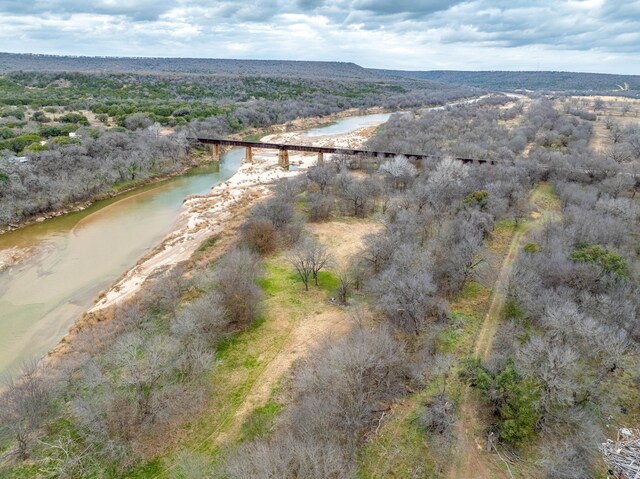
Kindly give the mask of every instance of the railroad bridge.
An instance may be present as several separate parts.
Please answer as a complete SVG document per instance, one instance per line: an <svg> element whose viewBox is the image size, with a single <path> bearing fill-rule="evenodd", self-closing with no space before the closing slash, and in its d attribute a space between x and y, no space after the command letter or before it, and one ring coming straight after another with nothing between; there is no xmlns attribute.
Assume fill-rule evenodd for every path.
<svg viewBox="0 0 640 479"><path fill-rule="evenodd" d="M272 143L231 140L211 138L189 138L189 140L200 143L211 145L214 160L220 161L220 146L244 147L246 151L245 157L247 162L253 161L253 148L278 150L279 166L286 168L289 166L289 151L317 153L318 157L318 164L324 164L324 154L333 154L354 156L358 158L372 157L385 158L390 158L402 155L411 161L419 161L435 157L432 155L428 155L399 152L375 151L359 149L326 147ZM454 158L457 160L469 164L495 164L495 160L460 158Z"/></svg>

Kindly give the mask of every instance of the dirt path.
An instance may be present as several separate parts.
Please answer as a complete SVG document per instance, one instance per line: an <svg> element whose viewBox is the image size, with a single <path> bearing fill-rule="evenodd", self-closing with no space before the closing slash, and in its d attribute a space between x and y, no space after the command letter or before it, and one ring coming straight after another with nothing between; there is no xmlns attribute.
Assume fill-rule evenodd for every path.
<svg viewBox="0 0 640 479"><path fill-rule="evenodd" d="M547 218L556 218L558 207L548 184L540 184L531 192L530 201L536 208L530 219L521 226L513 236L492 291L491 299L473 348L473 357L486 361L489 357L494 339L506 301L509 278L519 251L529 232ZM454 463L448 476L451 479L470 479L513 478L510 471L496 468L485 452L486 440L483 429L478 417L478 412L482 407L467 385L460 402L459 416L456 426L457 445L455 456L461 459Z"/></svg>
<svg viewBox="0 0 640 479"><path fill-rule="evenodd" d="M530 229L527 227L515 232L511 241L507 255L503 261L498 277L494 285L490 305L486 313L480 330L474 346L473 355L486 361L490 353L493 341L506 300L506 296L509 279L524 233Z"/></svg>
<svg viewBox="0 0 640 479"><path fill-rule="evenodd" d="M290 370L295 361L307 354L310 349L328 337L339 337L350 329L349 311L328 302L329 289L313 287L306 293L283 254L266 259L264 286L267 297L264 301L266 320L255 329L242 334L237 344L221 356L221 363L214 375L215 398L208 407L202 418L203 427L191 441L187 437L181 446L184 450L197 451L214 456L241 438L243 425L255 410L263 406L274 397L274 392ZM310 225L311 232L327 245L336 257L345 258L361 248L363 236L378 226L371 222L355 220L346 222L336 221ZM167 477L176 465L172 457L166 457L167 467L159 477ZM280 402L286 403L287 398L276 398Z"/></svg>
<svg viewBox="0 0 640 479"><path fill-rule="evenodd" d="M488 464L487 458L484 454L486 443L483 437L482 427L478 420L478 413L480 406L476 398L471 395L470 386L466 386L460 403L458 420L456 424L456 435L457 439L456 454L462 460L456 461L448 477L452 479L466 479L475 478L479 479L502 478L509 477L502 471L496 470ZM505 303L509 277L524 235L528 229L523 228L514 234L493 289L489 307L485 315L473 349L473 356L484 361L488 359Z"/></svg>
<svg viewBox="0 0 640 479"><path fill-rule="evenodd" d="M478 412L481 406L471 392L470 387L466 386L461 399L456 426L456 434L457 440L455 456L459 458L454 464L448 477L452 479L479 479L502 478L509 477L502 471L497 470L488 463L487 457L484 453L486 442L483 436L483 429L478 420ZM505 303L509 277L525 232L524 228L514 234L509 246L508 252L502 263L501 268L493 288L489 307L484 317L473 348L473 356L486 361L489 356L494 338Z"/></svg>
<svg viewBox="0 0 640 479"><path fill-rule="evenodd" d="M327 302L323 292L312 296L303 292L294 293L293 297L305 295L311 302L309 311L302 312L297 308L295 298L291 297L290 290L266 299L266 306L271 323L267 329L277 335L279 331L287 331L281 341L261 354L259 359L262 364L261 370L253 379L251 385L234 414L230 428L214 438L214 442L221 444L229 439L237 436L243 422L252 411L267 402L275 386L296 360L304 355L324 338L341 336L349 330L348 314L345 310ZM366 221L331 221L329 222L312 224L308 227L317 238L327 245L334 256L343 262L362 248L362 240L365 234L377 230L382 226ZM287 260L280 256L276 263L287 265Z"/></svg>
<svg viewBox="0 0 640 479"><path fill-rule="evenodd" d="M230 420L228 428L211 437L212 442L217 446L233 440L239 436L242 425L253 410L264 405L269 399L274 388L296 360L300 358L323 339L330 336L336 337L345 333L349 328L348 316L345 312L336 307L327 304L325 310L321 312L315 312L290 320L285 333L277 344L260 354L261 367L259 372L251 379L251 383ZM286 318L287 312L280 307L276 307L271 310L272 315Z"/></svg>

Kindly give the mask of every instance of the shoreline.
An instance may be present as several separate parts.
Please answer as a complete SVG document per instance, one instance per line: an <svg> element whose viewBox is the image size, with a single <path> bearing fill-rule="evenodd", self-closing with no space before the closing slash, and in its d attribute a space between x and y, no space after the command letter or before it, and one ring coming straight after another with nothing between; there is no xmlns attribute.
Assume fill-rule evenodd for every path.
<svg viewBox="0 0 640 479"><path fill-rule="evenodd" d="M99 194L91 198L76 202L61 209L32 216L7 228L0 228L0 237L8 233L20 230L33 225L42 223L52 219L86 210L96 203L123 196L152 185L157 185L163 182L183 175L193 168L204 166L210 162L207 155L197 159L193 157L189 164L179 170L168 175L156 176L116 191ZM264 137L280 133L291 133L332 124L341 119L349 117L382 113L391 113L397 110L386 109L379 107L371 107L366 109L353 109L342 110L331 115L295 119L285 123L262 128L256 128L242 131L228 136L228 138L241 140L251 135L260 135ZM37 248L33 247L22 248L17 246L12 246L0 251L0 273L7 269L18 265L37 253ZM155 251L156 247L145 256Z"/></svg>
<svg viewBox="0 0 640 479"><path fill-rule="evenodd" d="M210 160L198 160L193 156L190 162L181 169L170 174L151 177L139 182L118 190L101 193L89 198L72 203L60 209L41 213L29 217L16 223L9 224L0 228L0 236L36 224L55 218L69 214L83 211L98 202L114 198L151 185L183 175L191 169L206 165ZM254 128L228 135L228 138L241 140L249 135L267 135L279 132L287 132L313 128L333 123L337 120L352 116L366 115L378 113L387 113L396 111L379 107L373 107L365 109L347 109L327 116L317 117L298 118L285 123L262 128ZM10 265L0 265L0 271Z"/></svg>
<svg viewBox="0 0 640 479"><path fill-rule="evenodd" d="M272 193L271 187L278 179L302 174L317 161L317 154L300 153L290 154L290 164L297 167L292 170L284 170L278 166L277 151L259 150L254 153L254 162L242 163L237 172L227 180L212 187L207 194L185 197L182 211L172 231L157 245L94 299L94 304L73 323L65 336L43 357L47 361L54 361L68 354L75 354L74 339L96 324L113 319L113 309L133 298L143 288L146 280L177 265L197 261L194 255L203 242L218 234L222 239L216 246L216 252L222 252L235 237L235 233L242 223L249 208ZM365 142L382 122L357 129L345 134L313 137L314 144L348 148L358 146ZM274 133L261 137L272 141L309 141L304 130L294 132Z"/></svg>
<svg viewBox="0 0 640 479"><path fill-rule="evenodd" d="M185 198L182 211L173 231L166 236L162 242L140 260L108 289L100 294L96 302L87 312L92 313L114 306L132 297L140 288L145 280L161 270L172 267L191 258L200 245L209 237L222 233L225 229L225 222L260 199L270 195L269 187L279 179L296 176L302 173L317 161L317 155L301 153L290 154L290 164L298 167L293 170L283 170L278 165L277 152L259 150L254 153L254 161L250 163L242 163L237 172L229 179L213 187L209 193L202 195L193 195ZM379 125L363 127L346 134L321 136L314 138L314 144L321 146L330 146L352 148L360 145L368 139ZM266 135L260 140L277 142L304 141L306 131L296 131Z"/></svg>
<svg viewBox="0 0 640 479"><path fill-rule="evenodd" d="M175 172L165 175L151 177L118 190L104 193L98 194L91 198L75 202L61 209L40 214L34 215L19 222L10 224L8 228L0 228L0 236L36 224L55 218L69 214L83 211L95 204L99 202L115 198L121 195L125 195L130 192L174 178L183 175L191 169L203 166L208 162L192 162Z"/></svg>
<svg viewBox="0 0 640 479"><path fill-rule="evenodd" d="M254 162L242 164L236 173L226 181L213 187L208 194L185 197L183 204L183 209L169 234L105 289L93 298L93 305L89 305L70 325L65 335L46 353L41 358L48 362L76 352L75 338L90 330L96 324L113 319L114 307L132 298L143 287L146 280L181 263L189 265L197 264L203 259L194 255L203 242L213 236L220 236L220 241L205 254L208 261L219 256L234 239L249 207L271 194L270 187L277 179L298 175L317 162L317 155L306 153L290 154L290 164L298 167L294 170L285 171L278 167L277 152L263 150L254 152ZM392 113L398 111L375 107L364 110L360 109L345 110L325 117L303 118L265 129L244 131L238 137L254 134L260 130L262 141L271 141L305 143L311 142L315 145L342 148L356 148L366 141L386 119L369 123L362 127L346 133L307 137L307 130L342 118L381 113Z"/></svg>

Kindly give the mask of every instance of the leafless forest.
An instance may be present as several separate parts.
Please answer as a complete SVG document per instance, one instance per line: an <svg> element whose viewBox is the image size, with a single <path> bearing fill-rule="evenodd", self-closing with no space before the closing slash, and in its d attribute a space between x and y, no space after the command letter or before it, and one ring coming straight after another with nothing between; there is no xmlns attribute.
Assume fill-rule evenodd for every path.
<svg viewBox="0 0 640 479"><path fill-rule="evenodd" d="M347 107L382 106L411 112L392 116L364 146L370 150L405 151L431 155L430 160L337 157L272 186L271 194L251 207L227 236L212 239L188 262L150 279L134 300L83 321L59 355L45 363L26 363L20 375L8 381L0 399L0 469L6 477L220 477L224 478L529 477L568 479L606 477L608 468L600 446L623 428L636 428L640 417L640 322L639 265L640 103L608 97L493 94L481 100L433 111L426 108L456 98L479 96L480 91L407 80L383 82L375 94L352 78L353 65L337 65L329 83L311 78L315 99L332 98L322 105L303 98L240 101L227 113L175 125L172 135L161 135L147 111L122 116L123 127L79 127L83 141L28 154L29 162L2 162L0 219L5 222L93 194L115 183L180 167L190 149L184 138L191 131L222 135L248 127L262 127L294 117L323 115ZM337 317L330 330L296 338L297 324L321 322ZM462 164L456 157L494 160L495 164ZM346 85L361 85L362 93L344 100ZM203 63L193 60L175 71L200 71ZM306 65L293 65L291 76L305 76ZM86 70L100 69L102 59L87 60ZM288 365L268 377L269 363ZM36 131L30 117L19 131ZM288 364L282 357L288 346L295 353ZM270 384L264 395L254 392L261 382ZM8 75L1 81L19 83L25 78ZM327 98L319 83L337 92ZM359 237L349 236L349 230L365 232ZM151 60L140 68L154 70Z"/></svg>

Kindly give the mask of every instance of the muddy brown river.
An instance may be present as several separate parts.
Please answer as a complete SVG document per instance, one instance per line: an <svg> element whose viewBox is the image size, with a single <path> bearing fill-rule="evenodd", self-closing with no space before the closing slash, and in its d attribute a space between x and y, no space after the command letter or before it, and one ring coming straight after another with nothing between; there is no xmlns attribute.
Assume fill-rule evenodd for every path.
<svg viewBox="0 0 640 479"><path fill-rule="evenodd" d="M211 166L192 169L182 176L144 187L112 199L99 202L85 210L51 219L0 236L0 251L11 248L33 250L28 258L18 264L0 273L0 375L13 372L22 360L41 356L54 347L66 334L71 326L92 304L97 295L136 264L137 260L154 247L171 231L179 216L184 198L189 195L207 193L213 185L231 177L237 170L244 155L244 149L234 149L224 154L218 172ZM308 131L309 138L338 133L345 133L386 121L390 114L378 114L344 118L330 125Z"/></svg>
<svg viewBox="0 0 640 479"><path fill-rule="evenodd" d="M178 217L183 200L187 195L207 193L213 185L230 177L237 169L244 154L242 150L231 150L224 156L219 169L213 166L195 168L183 175L95 204L83 211L54 218L0 236L0 248L30 248L32 252L28 259L0 273L0 374L10 372L24 359L40 355L53 348L67 332L72 323L88 308L99 293L135 264L137 260L169 233Z"/></svg>

